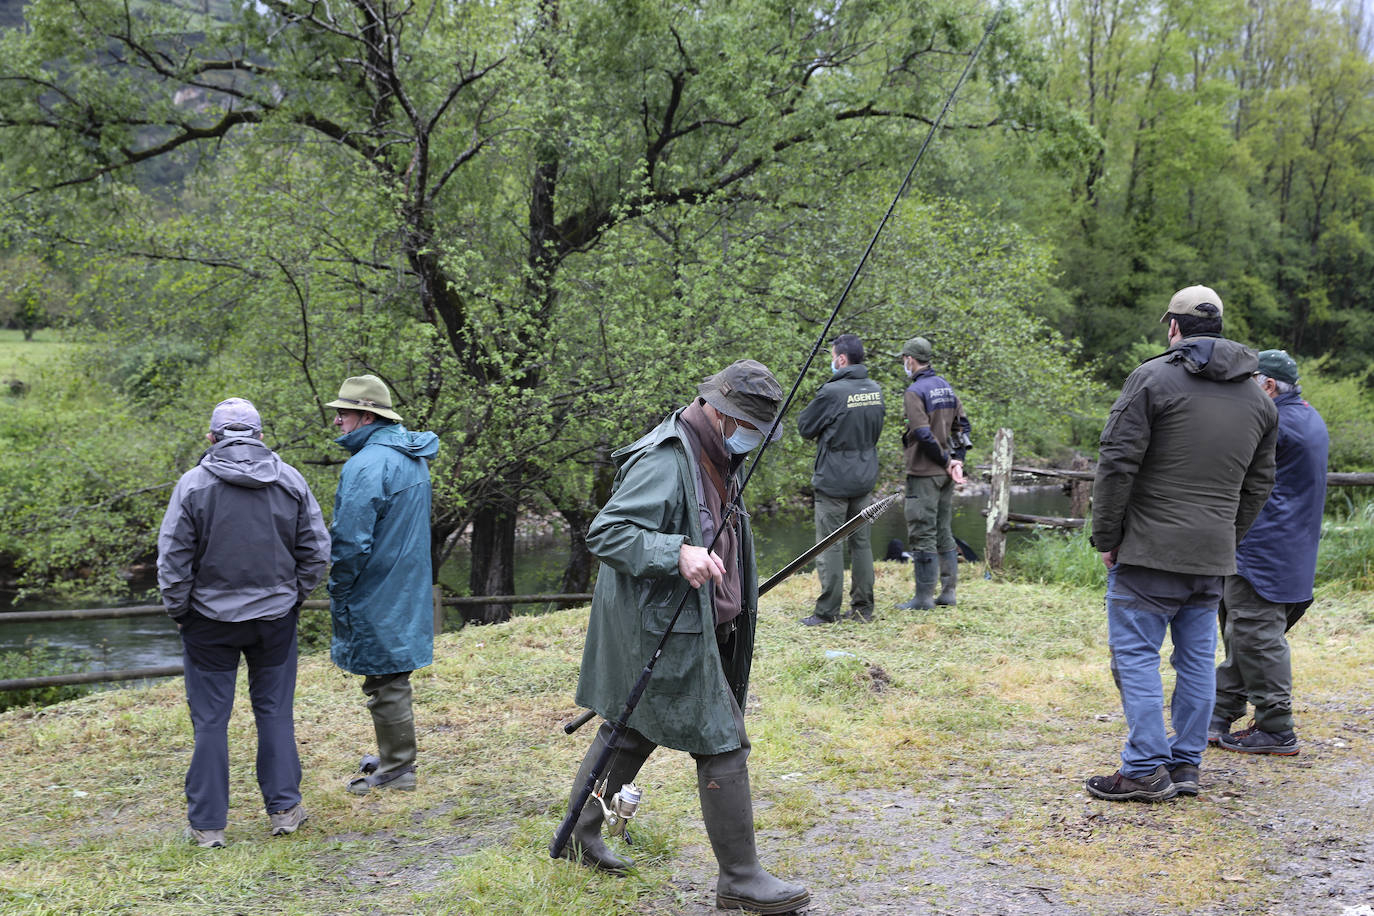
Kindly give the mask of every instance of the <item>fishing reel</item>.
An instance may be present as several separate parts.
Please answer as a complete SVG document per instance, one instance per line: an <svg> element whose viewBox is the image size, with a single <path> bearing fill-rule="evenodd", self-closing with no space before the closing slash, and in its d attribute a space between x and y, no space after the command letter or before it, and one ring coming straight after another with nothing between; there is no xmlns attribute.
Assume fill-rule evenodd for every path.
<svg viewBox="0 0 1374 916"><path fill-rule="evenodd" d="M619 836L624 834L630 820L634 817L642 798L642 790L631 782L626 782L613 796L609 804L605 802L602 792L598 792L593 795L602 808L605 822L607 836Z"/></svg>

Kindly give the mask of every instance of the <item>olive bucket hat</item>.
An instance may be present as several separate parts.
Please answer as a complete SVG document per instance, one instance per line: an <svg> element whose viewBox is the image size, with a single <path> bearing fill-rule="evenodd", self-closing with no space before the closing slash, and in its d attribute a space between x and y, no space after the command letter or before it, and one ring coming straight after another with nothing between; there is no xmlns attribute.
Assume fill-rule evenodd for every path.
<svg viewBox="0 0 1374 916"><path fill-rule="evenodd" d="M380 378L372 375L366 375L358 377L350 377L342 383L337 399L326 404L325 407L353 410L367 411L391 420L400 421L401 417L392 410L392 400L388 388Z"/></svg>
<svg viewBox="0 0 1374 916"><path fill-rule="evenodd" d="M784 396L780 385L768 368L753 359L738 360L699 384L698 393L708 404L725 415L751 424L762 431L767 432L778 415ZM781 438L783 425L779 422L770 441Z"/></svg>

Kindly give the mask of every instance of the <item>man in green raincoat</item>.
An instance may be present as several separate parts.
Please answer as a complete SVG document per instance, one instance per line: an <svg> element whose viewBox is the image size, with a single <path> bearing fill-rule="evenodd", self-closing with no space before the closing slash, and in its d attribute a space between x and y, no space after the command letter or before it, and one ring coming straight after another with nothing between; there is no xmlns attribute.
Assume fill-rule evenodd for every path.
<svg viewBox="0 0 1374 916"><path fill-rule="evenodd" d="M363 758L359 773L347 783L349 792L363 795L374 789L415 789L416 745L410 674L432 662L434 636L430 542L431 485L427 463L438 451L438 437L432 432L409 432L400 422L387 387L378 377L368 375L346 379L336 399L325 406L336 408L337 443L351 454L341 473L331 528L332 551L329 587L333 633L331 658L342 669L362 676L379 752Z"/></svg>
<svg viewBox="0 0 1374 916"><path fill-rule="evenodd" d="M636 775L651 752L660 745L691 753L697 764L699 796L706 828L718 863L717 907L771 914L791 912L810 901L806 888L780 880L762 868L757 858L747 760L750 749L741 711L745 704L757 616L757 573L747 515L728 510L739 490L738 474L748 452L760 445L782 406L783 392L773 375L756 360L740 360L702 382L692 403L668 416L652 432L614 454L620 466L611 498L590 525L586 544L600 563L576 700L606 719L616 718L684 595L687 601L626 730L617 736L609 723L603 723L573 785L573 803L608 741L616 748L604 774L608 799ZM604 815L596 798L590 798L579 817L564 855L588 866L622 874L633 863L609 850L600 834Z"/></svg>

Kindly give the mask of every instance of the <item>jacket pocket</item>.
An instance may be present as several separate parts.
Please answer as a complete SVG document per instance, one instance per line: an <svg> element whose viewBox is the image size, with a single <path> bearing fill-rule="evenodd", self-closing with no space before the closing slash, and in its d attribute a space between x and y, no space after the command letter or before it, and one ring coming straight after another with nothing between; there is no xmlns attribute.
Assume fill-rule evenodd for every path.
<svg viewBox="0 0 1374 916"><path fill-rule="evenodd" d="M684 580L679 579L677 586L663 590L651 588L641 607L641 626L644 631L661 637L681 604L686 604L673 627L673 633L702 634L702 615L697 607L692 604L688 591L689 587Z"/></svg>

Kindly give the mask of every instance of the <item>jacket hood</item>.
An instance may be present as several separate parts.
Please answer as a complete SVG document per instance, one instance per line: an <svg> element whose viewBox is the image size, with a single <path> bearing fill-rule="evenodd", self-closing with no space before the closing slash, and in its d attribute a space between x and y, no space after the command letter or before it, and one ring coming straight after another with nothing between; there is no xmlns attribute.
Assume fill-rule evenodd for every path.
<svg viewBox="0 0 1374 916"><path fill-rule="evenodd" d="M416 459L431 459L437 454L439 440L436 434L429 431L411 432L399 423L390 424L374 422L337 438L336 442L354 455L368 444L384 445Z"/></svg>
<svg viewBox="0 0 1374 916"><path fill-rule="evenodd" d="M264 487L276 482L280 474L280 458L258 439L239 437L234 437L217 441L202 456L200 464L213 475L231 485L256 489Z"/></svg>
<svg viewBox="0 0 1374 916"><path fill-rule="evenodd" d="M1233 382L1247 379L1258 370L1258 353L1252 349L1229 339L1217 337L1196 336L1183 339L1172 346L1163 356L1169 362L1181 363L1184 369L1190 373L1214 381Z"/></svg>

